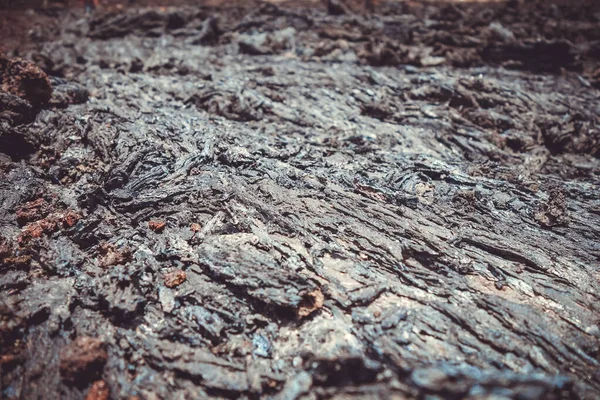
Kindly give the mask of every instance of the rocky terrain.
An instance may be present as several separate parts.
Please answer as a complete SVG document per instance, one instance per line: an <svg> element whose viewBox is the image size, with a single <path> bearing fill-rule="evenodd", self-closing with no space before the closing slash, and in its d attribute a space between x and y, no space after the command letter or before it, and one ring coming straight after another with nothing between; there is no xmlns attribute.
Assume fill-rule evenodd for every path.
<svg viewBox="0 0 600 400"><path fill-rule="evenodd" d="M86 16L79 7L5 13L6 45L0 63L0 394L5 399L326 399L597 399L600 395L600 7L591 3L515 2L474 3L380 2L373 13L356 4L342 4L338 10L309 2L182 2L158 5L140 2L133 7L108 6Z"/></svg>

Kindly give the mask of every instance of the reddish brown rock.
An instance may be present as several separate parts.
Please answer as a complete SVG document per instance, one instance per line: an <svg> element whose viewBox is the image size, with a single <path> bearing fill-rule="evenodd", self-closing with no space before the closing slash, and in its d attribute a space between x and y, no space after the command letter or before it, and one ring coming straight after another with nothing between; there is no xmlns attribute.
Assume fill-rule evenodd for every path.
<svg viewBox="0 0 600 400"><path fill-rule="evenodd" d="M26 244L31 240L35 238L39 238L43 236L44 232L51 233L53 230L51 226L47 225L43 226L38 222L27 225L24 227L22 231L17 240L20 245Z"/></svg>
<svg viewBox="0 0 600 400"><path fill-rule="evenodd" d="M192 232L196 233L201 231L202 228L200 224L196 223L192 223L190 228Z"/></svg>
<svg viewBox="0 0 600 400"><path fill-rule="evenodd" d="M186 279L187 277L185 272L181 270L178 270L165 274L164 277L165 286L172 288L178 286L183 283Z"/></svg>
<svg viewBox="0 0 600 400"><path fill-rule="evenodd" d="M68 210L64 215L62 222L64 227L66 228L70 228L74 226L79 220L81 218L80 215L75 212L71 210Z"/></svg>
<svg viewBox="0 0 600 400"><path fill-rule="evenodd" d="M167 224L163 221L150 221L148 224L149 228L155 232L159 233L163 231L165 229L166 225Z"/></svg>
<svg viewBox="0 0 600 400"><path fill-rule="evenodd" d="M29 202L20 207L16 212L17 220L19 223L23 225L27 223L39 220L46 216L50 211L50 206L43 197Z"/></svg>
<svg viewBox="0 0 600 400"><path fill-rule="evenodd" d="M48 103L52 94L52 87L49 78L41 69L31 62L18 58L9 58L0 52L0 90L14 95L26 100L36 107L42 106Z"/></svg>
<svg viewBox="0 0 600 400"><path fill-rule="evenodd" d="M99 380L94 382L90 388L86 396L85 400L109 400L109 389L107 384L103 380Z"/></svg>
<svg viewBox="0 0 600 400"><path fill-rule="evenodd" d="M32 239L41 237L45 234L49 234L55 232L61 227L65 229L71 228L79 221L80 217L75 211L68 210L64 213L52 213L41 219L37 219L49 211L50 207L45 203L41 203L34 201L27 204L17 211L17 220L21 223L28 221L33 221L23 227L22 231L18 238L18 243L22 245L27 243Z"/></svg>

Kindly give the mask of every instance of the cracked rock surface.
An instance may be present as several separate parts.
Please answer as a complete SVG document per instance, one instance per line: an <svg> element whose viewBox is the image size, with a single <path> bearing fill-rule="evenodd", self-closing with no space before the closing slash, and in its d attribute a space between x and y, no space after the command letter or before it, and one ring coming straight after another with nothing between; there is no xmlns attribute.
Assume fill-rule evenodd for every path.
<svg viewBox="0 0 600 400"><path fill-rule="evenodd" d="M600 92L597 79L600 14L594 8L507 4L488 6L397 2L379 5L374 15L351 10L331 16L325 8L237 2L224 6L133 7L116 12L107 10L86 17L76 12L61 12L60 29L25 55L47 73L54 92L42 98L0 90L0 170L0 392L3 399L186 399L190 398L357 399L593 399L600 396L600 189Z"/></svg>

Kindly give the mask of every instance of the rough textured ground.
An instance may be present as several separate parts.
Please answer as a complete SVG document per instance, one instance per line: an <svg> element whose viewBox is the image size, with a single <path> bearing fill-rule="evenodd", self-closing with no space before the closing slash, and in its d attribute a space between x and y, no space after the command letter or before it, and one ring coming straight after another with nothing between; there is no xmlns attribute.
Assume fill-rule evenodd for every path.
<svg viewBox="0 0 600 400"><path fill-rule="evenodd" d="M543 5L426 5L403 2L380 6L376 14L350 13L329 16L325 9L267 4L126 9L84 16L78 11L62 11L54 32L42 31L18 51L49 74L54 93L48 102L37 102L5 82L24 82L26 75L5 65L18 65L44 84L33 65L13 60L0 63L0 393L6 399L371 398L424 399L597 399L600 395L600 160L599 101L600 13L594 7Z"/></svg>

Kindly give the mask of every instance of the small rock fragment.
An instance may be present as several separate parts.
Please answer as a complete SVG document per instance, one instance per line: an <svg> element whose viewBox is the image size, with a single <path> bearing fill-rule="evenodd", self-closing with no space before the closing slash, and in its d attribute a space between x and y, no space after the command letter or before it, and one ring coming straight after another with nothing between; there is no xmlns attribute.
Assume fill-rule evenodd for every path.
<svg viewBox="0 0 600 400"><path fill-rule="evenodd" d="M176 306L175 297L172 291L164 287L159 287L158 291L158 295L161 306L164 312L170 313L174 310Z"/></svg>
<svg viewBox="0 0 600 400"><path fill-rule="evenodd" d="M177 270L177 271L170 272L165 274L164 277L165 286L172 288L178 286L183 283L186 279L186 274L185 272L181 270Z"/></svg>
<svg viewBox="0 0 600 400"><path fill-rule="evenodd" d="M254 349L253 353L258 356L266 358L270 357L272 348L272 344L267 337L263 335L258 334L254 336L253 341Z"/></svg>
<svg viewBox="0 0 600 400"><path fill-rule="evenodd" d="M160 233L165 229L166 225L167 224L163 221L150 221L148 224L149 228L155 232Z"/></svg>
<svg viewBox="0 0 600 400"><path fill-rule="evenodd" d="M68 210L65 214L63 218L63 227L67 228L71 228L72 227L78 222L80 218L79 214L78 214L71 210Z"/></svg>
<svg viewBox="0 0 600 400"><path fill-rule="evenodd" d="M554 187L548 194L548 201L541 203L533 218L544 228L551 228L555 226L564 226L569 224L569 214L566 203L566 199L563 191Z"/></svg>
<svg viewBox="0 0 600 400"><path fill-rule="evenodd" d="M99 380L94 382L88 391L85 400L108 400L109 396L109 389L107 384L103 380Z"/></svg>
<svg viewBox="0 0 600 400"><path fill-rule="evenodd" d="M509 29L505 27L498 21L495 21L489 24L489 29L492 35L499 40L507 42L514 41L515 39L514 33Z"/></svg>
<svg viewBox="0 0 600 400"><path fill-rule="evenodd" d="M120 250L116 249L114 245L106 243L100 244L100 253L102 256L100 264L102 267L106 267L114 265L123 265L132 259L132 253L130 249L126 247Z"/></svg>

